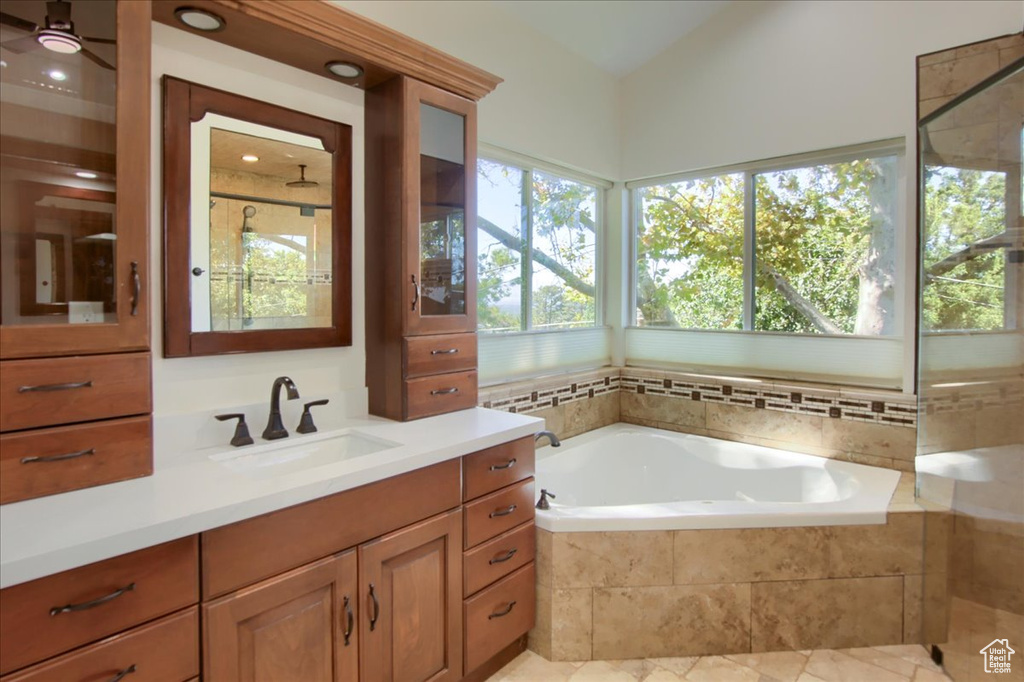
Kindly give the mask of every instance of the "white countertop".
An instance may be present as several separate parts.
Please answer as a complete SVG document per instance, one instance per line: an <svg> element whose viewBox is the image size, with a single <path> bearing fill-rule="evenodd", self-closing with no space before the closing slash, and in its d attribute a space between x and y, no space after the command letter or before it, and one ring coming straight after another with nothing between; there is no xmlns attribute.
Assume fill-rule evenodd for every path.
<svg viewBox="0 0 1024 682"><path fill-rule="evenodd" d="M240 455L255 451L253 446L234 449L223 447L185 452L172 458L158 458L154 476L11 504L0 507L0 588L10 586L193 534L391 477L531 434L543 428L543 419L479 408L439 416L403 423L371 417L347 420L340 426L371 437L399 443L398 447L276 477L259 476L233 471L210 457L236 452ZM329 432L307 436L293 434L288 441L300 446L304 438L327 438Z"/></svg>

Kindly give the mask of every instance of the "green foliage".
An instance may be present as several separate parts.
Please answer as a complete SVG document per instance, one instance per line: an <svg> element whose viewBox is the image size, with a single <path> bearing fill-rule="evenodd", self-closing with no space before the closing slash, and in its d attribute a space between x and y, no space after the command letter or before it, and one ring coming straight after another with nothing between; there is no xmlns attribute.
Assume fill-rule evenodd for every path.
<svg viewBox="0 0 1024 682"><path fill-rule="evenodd" d="M844 332L853 332L858 312L858 291L865 261L873 249L894 249L891 230L879 232L873 220L872 185L882 171L874 159L758 174L754 176L757 273L755 330L821 332L807 312L809 308ZM637 238L638 291L645 293L639 306L640 324L709 329L742 329L744 220L744 175L732 174L640 189L642 221Z"/></svg>
<svg viewBox="0 0 1024 682"><path fill-rule="evenodd" d="M1002 329L1004 325L1004 255L1001 248L986 251L949 269L944 265L950 257L976 242L1003 233L1006 225L1006 177L1005 173L948 167L928 167L925 171L925 203L924 276L921 305L923 324L928 330Z"/></svg>
<svg viewBox="0 0 1024 682"><path fill-rule="evenodd" d="M243 239L243 257L241 269L221 277L211 278L211 312L214 319L234 319L306 316L307 312L306 256L295 249L282 248L256 234L244 234ZM222 254L212 253L214 263L230 263L231 259Z"/></svg>
<svg viewBox="0 0 1024 682"><path fill-rule="evenodd" d="M531 174L533 245L532 259L533 285L531 312L533 329L590 326L596 321L595 299L591 294L577 290L579 282L595 288L596 237L595 230L596 190L583 184L536 171ZM500 304L522 288L522 249L491 244L478 252L478 328L510 331L522 329L521 315L501 309ZM512 181L522 183L525 174L517 168L482 160L478 164L479 183L509 182L511 174L519 176ZM499 227L516 243L522 245L524 235L520 224ZM537 261L547 258L547 265Z"/></svg>

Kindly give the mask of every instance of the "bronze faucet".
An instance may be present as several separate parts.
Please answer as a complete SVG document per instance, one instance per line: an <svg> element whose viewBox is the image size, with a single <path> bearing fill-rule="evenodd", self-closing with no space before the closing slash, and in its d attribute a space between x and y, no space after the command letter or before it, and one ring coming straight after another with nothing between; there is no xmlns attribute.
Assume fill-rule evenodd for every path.
<svg viewBox="0 0 1024 682"><path fill-rule="evenodd" d="M262 439L269 440L284 438L289 435L283 424L280 409L280 389L283 385L287 391L287 400L299 399L299 393L292 379L286 376L275 378L271 393L271 408L267 426L262 434Z"/></svg>

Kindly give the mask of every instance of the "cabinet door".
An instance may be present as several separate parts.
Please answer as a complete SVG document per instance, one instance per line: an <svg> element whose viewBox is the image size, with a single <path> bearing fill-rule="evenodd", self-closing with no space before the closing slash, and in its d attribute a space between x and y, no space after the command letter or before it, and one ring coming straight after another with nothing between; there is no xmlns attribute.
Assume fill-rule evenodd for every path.
<svg viewBox="0 0 1024 682"><path fill-rule="evenodd" d="M203 605L204 682L355 682L358 678L358 657L356 551L351 551L324 559Z"/></svg>
<svg viewBox="0 0 1024 682"><path fill-rule="evenodd" d="M403 292L411 298L405 309L405 333L411 335L476 331L476 129L475 106L473 102L407 78L405 84L404 113L406 121L405 180L409 190L405 195Z"/></svg>
<svg viewBox="0 0 1024 682"><path fill-rule="evenodd" d="M99 0L63 5L74 24L96 37L116 40L116 44L88 41L80 53L57 56L45 49L21 49L5 54L0 95L4 112L3 153L0 159L0 246L3 295L0 304L0 357L11 358L141 350L149 348L149 299L153 284L149 276L148 239L151 2ZM48 3L34 0L10 8L11 13L30 22L45 26ZM31 98L14 100L26 81L44 79Z"/></svg>
<svg viewBox="0 0 1024 682"><path fill-rule="evenodd" d="M454 510L360 546L359 563L361 598L361 681L366 682L446 682L460 679L462 670L461 547L461 510Z"/></svg>

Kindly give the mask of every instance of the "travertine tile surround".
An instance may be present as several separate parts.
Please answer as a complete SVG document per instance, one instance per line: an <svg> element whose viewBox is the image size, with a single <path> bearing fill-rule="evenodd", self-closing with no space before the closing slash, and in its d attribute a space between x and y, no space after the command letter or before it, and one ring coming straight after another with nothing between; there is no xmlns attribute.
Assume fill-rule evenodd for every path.
<svg viewBox="0 0 1024 682"><path fill-rule="evenodd" d="M530 649L557 661L687 656L916 643L944 640L946 577L940 557L948 551L948 523L925 523L925 512L908 501L903 485L891 512L885 525L722 530L556 533L538 530L537 558L538 580L537 625L530 635ZM922 601L930 598L928 623L922 622ZM925 544L935 567L923 561Z"/></svg>
<svg viewBox="0 0 1024 682"><path fill-rule="evenodd" d="M483 407L531 414L545 418L548 428L562 437L569 437L619 421L762 445L912 472L916 433L916 406L914 397L892 392L871 392L807 384L755 382L658 370L634 368L606 368L602 369L481 389L479 402Z"/></svg>
<svg viewBox="0 0 1024 682"><path fill-rule="evenodd" d="M490 682L940 682L950 679L930 659L922 646L882 646L839 650L817 650L721 656L654 658L602 661L549 662L528 650L490 678Z"/></svg>

